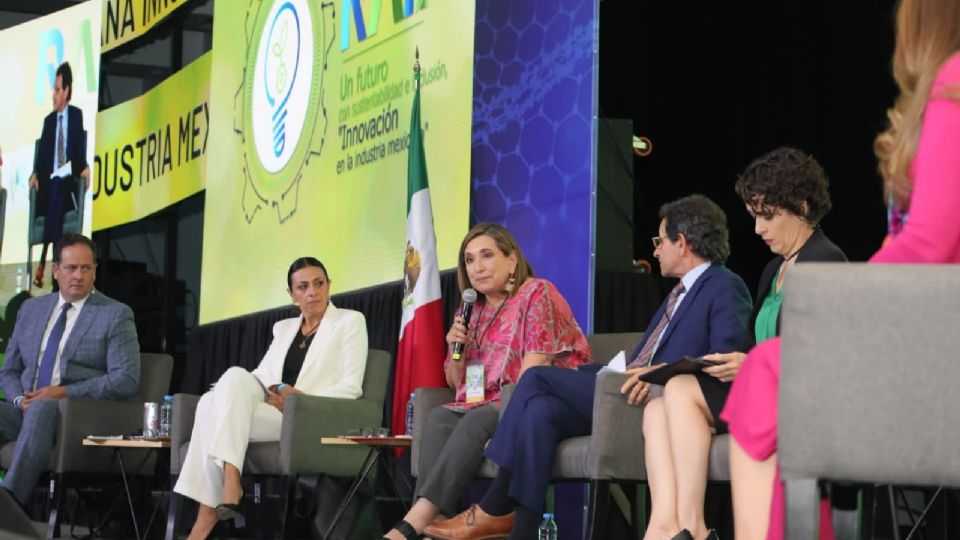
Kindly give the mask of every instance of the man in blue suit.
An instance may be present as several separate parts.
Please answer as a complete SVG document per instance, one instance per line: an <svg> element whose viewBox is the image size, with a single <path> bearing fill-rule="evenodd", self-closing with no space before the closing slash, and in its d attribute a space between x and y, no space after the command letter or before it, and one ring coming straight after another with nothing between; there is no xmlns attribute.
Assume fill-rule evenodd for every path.
<svg viewBox="0 0 960 540"><path fill-rule="evenodd" d="M724 211L706 197L694 195L664 205L660 211L660 235L653 240L663 276L680 278L680 282L656 312L641 341L633 352L627 371L631 376L621 389L630 404L639 406L649 398L650 386L638 377L660 364L676 362L686 356L700 356L713 352L742 350L749 345L748 321L752 307L750 295L742 279L722 265L730 252ZM535 538L559 442L564 439L591 434L596 369L568 370L545 366L530 368L522 377L486 450L486 456L500 466L497 477L480 503L449 520L431 525L424 531L427 537L460 540L510 534L511 539Z"/></svg>
<svg viewBox="0 0 960 540"><path fill-rule="evenodd" d="M59 242L54 253L53 270L60 287L59 292L29 299L21 305L0 373L0 385L8 401L0 402L0 441L16 441L12 464L3 480L2 487L10 492L21 505L26 504L42 473L47 469L59 419L58 400L68 397L83 397L101 399L122 399L132 397L138 391L140 372L139 346L132 312L129 307L94 291L96 246L83 235L65 234Z"/></svg>
<svg viewBox="0 0 960 540"><path fill-rule="evenodd" d="M29 180L29 187L37 190L36 211L37 216L45 216L42 251L33 284L42 289L47 249L47 245L59 239L63 232L63 222L65 214L78 205L83 205L83 200L74 200L74 177L82 177L88 190L90 172L86 158L86 143L82 110L68 103L72 96L72 71L69 63L64 62L57 68L52 97L53 111L45 117L33 174ZM64 178L54 175L55 170L67 163L71 164L70 176Z"/></svg>

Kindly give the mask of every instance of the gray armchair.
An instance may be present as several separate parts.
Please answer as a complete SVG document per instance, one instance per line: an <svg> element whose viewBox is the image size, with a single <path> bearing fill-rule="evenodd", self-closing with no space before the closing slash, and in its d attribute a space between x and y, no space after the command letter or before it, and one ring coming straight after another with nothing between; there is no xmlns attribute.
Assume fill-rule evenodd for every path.
<svg viewBox="0 0 960 540"><path fill-rule="evenodd" d="M81 446L83 439L90 434L121 434L133 432L143 427L143 402L161 402L169 387L173 364L172 356L164 354L141 353L141 370L139 390L136 396L129 400L118 401L83 398L67 398L59 401L60 424L49 467L52 476L50 485L53 502L48 522L48 538L52 534L59 535L59 512L62 508L69 475L89 473L101 474L108 470L112 457L111 452L101 448ZM11 465L15 442L9 442L0 447L0 464L5 469ZM123 455L126 462L137 463L144 458L145 450L125 450ZM148 459L141 469L147 474L152 474L154 461Z"/></svg>
<svg viewBox="0 0 960 540"><path fill-rule="evenodd" d="M960 410L960 392L955 388L960 375L957 353L960 343L960 314L955 303L960 291L960 268L955 265L885 265L805 263L794 269L784 302L779 407L779 459L787 494L787 538L814 538L817 527L818 479L887 484L960 487L960 438L955 411Z"/></svg>
<svg viewBox="0 0 960 540"><path fill-rule="evenodd" d="M286 498L280 534L284 534L283 528L292 510L293 493L298 475L321 474L351 478L357 474L367 454L367 448L361 447L325 446L320 444L320 438L344 435L363 427L382 426L384 405L392 359L386 351L370 349L362 387L364 396L355 400L304 395L292 395L288 397L284 408L280 441L251 443L248 448L243 467L244 475L265 476L280 476ZM175 484L184 462L189 447L199 396L178 393L174 397L173 416L171 426L171 485ZM173 494L168 510L167 538L175 538L179 526L180 496Z"/></svg>
<svg viewBox="0 0 960 540"><path fill-rule="evenodd" d="M593 433L589 436L577 437L565 440L558 446L553 478L558 481L590 482L590 533L599 538L595 528L600 527L610 483L636 483L646 479L643 457L642 408L629 406L619 391L626 377L616 373L604 373L597 376L594 409ZM411 460L413 476L419 476L419 454L420 436L430 410L454 399L451 389L420 388L415 392L414 431ZM605 363L623 349L629 356L640 340L642 333L618 333L614 334L598 334L587 336L594 360ZM497 466L486 459L477 473L478 477L494 477ZM501 415L505 409L511 392L505 388Z"/></svg>

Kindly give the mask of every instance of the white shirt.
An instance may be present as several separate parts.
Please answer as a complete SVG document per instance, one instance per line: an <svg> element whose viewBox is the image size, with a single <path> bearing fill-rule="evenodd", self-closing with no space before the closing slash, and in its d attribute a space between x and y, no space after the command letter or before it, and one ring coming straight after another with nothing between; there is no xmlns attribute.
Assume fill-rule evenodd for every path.
<svg viewBox="0 0 960 540"><path fill-rule="evenodd" d="M668 314L668 323L657 339L651 358L655 355L660 343L662 336L666 334L670 324L670 319L674 313L678 310L685 297L699 278L710 266L712 262L708 261L695 267L686 273L681 279L681 281L684 287L684 291L678 297L672 312Z"/></svg>
<svg viewBox="0 0 960 540"><path fill-rule="evenodd" d="M75 324L80 312L89 296L89 295L78 301L72 302L72 308L67 311L64 333L61 339L55 360L50 386L58 386L60 382L60 362L63 349ZM60 314L62 307L66 302L61 294L48 322L42 339L40 352L37 361L37 367L32 385L35 389L40 370L40 366L46 349L48 340L56 321Z"/></svg>

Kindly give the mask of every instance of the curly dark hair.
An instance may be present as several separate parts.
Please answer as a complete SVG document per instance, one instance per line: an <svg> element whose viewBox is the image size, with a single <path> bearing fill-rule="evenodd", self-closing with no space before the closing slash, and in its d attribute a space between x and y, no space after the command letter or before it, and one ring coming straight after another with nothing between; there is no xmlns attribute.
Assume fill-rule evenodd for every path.
<svg viewBox="0 0 960 540"><path fill-rule="evenodd" d="M814 228L831 208L831 200L828 189L829 182L825 172L818 162L811 156L797 149L788 147L780 147L756 159L748 165L738 178L735 185L736 192L753 214L769 219L779 210L785 210L801 218Z"/></svg>
<svg viewBox="0 0 960 540"><path fill-rule="evenodd" d="M704 195L694 194L663 205L659 212L660 219L665 220L665 230L671 242L678 242L680 233L684 236L695 254L702 258L718 264L724 263L730 254L729 238L726 213L715 203Z"/></svg>

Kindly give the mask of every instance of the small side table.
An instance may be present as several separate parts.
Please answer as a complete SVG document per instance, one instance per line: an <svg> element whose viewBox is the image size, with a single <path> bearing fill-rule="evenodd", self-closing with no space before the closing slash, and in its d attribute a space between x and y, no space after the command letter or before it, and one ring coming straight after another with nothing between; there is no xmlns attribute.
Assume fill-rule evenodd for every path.
<svg viewBox="0 0 960 540"><path fill-rule="evenodd" d="M323 536L324 540L329 538L355 494L385 449L396 448L406 448L412 446L412 438L408 436L378 437L350 436L341 436L339 437L322 437L320 443L326 445L345 445L364 446L369 448L367 455L357 475L352 482L329 527ZM399 499L399 491L395 476L388 465L385 469L391 481L393 488ZM410 508L402 501L405 507Z"/></svg>
<svg viewBox="0 0 960 540"><path fill-rule="evenodd" d="M85 438L82 442L82 446L93 446L113 449L114 453L113 457L119 464L121 475L135 533L137 540L145 538L153 522L159 506L159 501L151 516L141 537L137 517L127 479L127 474L122 456L121 450L128 449L137 449L146 450L157 453L158 457L162 459L164 449L169 449L171 444L169 439L148 440L136 439L129 440L125 439L93 439ZM146 460L146 456L132 473L136 474ZM166 491L170 490L169 479ZM110 468L112 469L112 459Z"/></svg>

